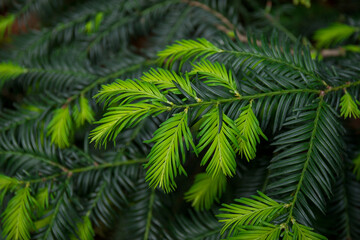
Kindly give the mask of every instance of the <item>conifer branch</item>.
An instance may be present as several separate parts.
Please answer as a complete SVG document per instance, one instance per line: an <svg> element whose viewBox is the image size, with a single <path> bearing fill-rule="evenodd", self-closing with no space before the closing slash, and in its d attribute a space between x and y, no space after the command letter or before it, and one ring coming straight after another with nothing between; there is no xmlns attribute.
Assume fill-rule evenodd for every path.
<svg viewBox="0 0 360 240"><path fill-rule="evenodd" d="M0 155L9 155L20 156L24 156L36 159L47 164L51 166L54 166L60 169L65 172L67 172L67 168L56 162L55 162L51 159L45 158L45 157L40 155L36 155L35 153L30 152L26 152L10 150L0 150Z"/></svg>
<svg viewBox="0 0 360 240"><path fill-rule="evenodd" d="M326 93L342 90L348 88L354 87L360 85L360 80L356 80L358 81L350 82L346 83L339 86L330 87L330 86L325 90L324 91L325 94L328 94Z"/></svg>
<svg viewBox="0 0 360 240"><path fill-rule="evenodd" d="M298 195L300 191L303 186L302 184L304 180L305 173L307 172L311 158L312 153L313 155L313 150L314 146L315 136L318 130L318 127L321 110L323 107L323 103L324 101L323 96L320 96L320 101L319 101L315 116L313 129L311 133L311 137L309 143L309 148L306 155L306 159L303 168L301 172L300 178L298 182L296 190L295 190L293 198L290 204L290 208L288 217L286 221L286 225L287 224L291 221L293 221L293 212L297 201Z"/></svg>
<svg viewBox="0 0 360 240"><path fill-rule="evenodd" d="M242 96L231 98L218 99L218 100L203 101L195 103L179 105L174 105L169 107L169 110L173 109L184 108L190 108L199 106L214 105L232 102L244 100L253 100L262 98L267 97L283 95L289 94L304 93L309 93L320 94L322 90L310 89L291 89L287 90L282 90L264 93L261 93L252 95Z"/></svg>
<svg viewBox="0 0 360 240"><path fill-rule="evenodd" d="M358 153L350 154L357 141L343 136L347 127L338 117L360 117L360 104L358 91L360 87L359 67L353 64L359 57L358 37L359 23L351 21L319 30L315 35L317 50L305 39L295 36L275 18L282 6L268 2L266 8L255 1L189 0L119 1L21 0L17 3L5 0L2 8L8 11L0 20L0 41L5 40L0 55L0 86L3 90L0 123L0 166L4 175L0 175L0 201L4 206L2 230L6 239L50 238L55 239L93 239L96 234L109 227L118 213L126 219L114 232L137 239L219 239L221 233L225 239L261 239L274 240L305 239L322 240L336 233L338 238L360 238L360 219L356 175L360 176L360 157L349 163ZM238 203L224 204L218 219L214 216L213 204L219 201L226 189L230 191L225 195L252 196L234 200ZM179 217L178 212L187 209L177 194L161 194L175 190L177 185L188 190L182 198L194 207ZM270 25L289 37L274 33L268 39L269 27L252 21L256 19L270 21ZM121 145L97 151L94 146L112 143ZM243 34L248 27L255 27L255 34ZM349 44L335 49L320 49L338 46L345 41ZM328 213L326 221L321 220L319 212ZM329 219L335 213L337 228ZM261 194L251 195L261 189L270 195ZM322 61L322 57L343 57ZM88 126L100 117L96 127ZM90 99L96 94L98 106ZM346 187L333 186L337 180ZM255 39L258 32L264 33L261 39ZM271 139L271 146L260 137ZM111 81L125 76L131 79ZM183 184L193 179L193 186ZM36 25L37 31L26 31ZM179 175L191 174L188 179Z"/></svg>
<svg viewBox="0 0 360 240"><path fill-rule="evenodd" d="M119 162L107 163L78 168L73 169L69 169L60 173L58 173L40 178L20 181L21 184L30 184L42 182L51 181L56 180L57 178L66 176L70 177L76 174L90 171L94 171L107 168L111 168L121 166L137 164L145 163L148 160L144 159L135 159L133 160L123 161Z"/></svg>

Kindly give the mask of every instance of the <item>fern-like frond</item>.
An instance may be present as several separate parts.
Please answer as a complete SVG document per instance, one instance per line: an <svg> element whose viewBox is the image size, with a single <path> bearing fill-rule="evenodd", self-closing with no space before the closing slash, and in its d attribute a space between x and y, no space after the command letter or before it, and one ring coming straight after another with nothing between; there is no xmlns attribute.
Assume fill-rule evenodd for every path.
<svg viewBox="0 0 360 240"><path fill-rule="evenodd" d="M15 78L18 76L27 72L27 69L13 63L9 62L1 62L0 65L0 87L7 81Z"/></svg>
<svg viewBox="0 0 360 240"><path fill-rule="evenodd" d="M43 210L48 208L49 204L49 188L44 187L44 188L39 189L35 197L37 203L40 210Z"/></svg>
<svg viewBox="0 0 360 240"><path fill-rule="evenodd" d="M11 178L7 176L0 174L0 205L2 202L4 197L7 192L13 190L19 183L19 181L15 178Z"/></svg>
<svg viewBox="0 0 360 240"><path fill-rule="evenodd" d="M72 119L70 113L69 107L70 106L66 105L61 108L54 111L54 115L47 127L48 133L51 137L51 142L61 148L69 147L72 140L73 128L73 124Z"/></svg>
<svg viewBox="0 0 360 240"><path fill-rule="evenodd" d="M59 170L66 170L66 167L71 167L70 160L72 164L77 165L77 160L79 157L74 151L71 156L67 150L57 150L55 146L52 144L50 139L44 136L45 134L35 126L30 127L25 125L19 129L19 133L12 131L0 134L0 158L1 156L0 166L3 172L8 176L16 176L19 180L24 178L28 179L29 175L36 176L40 173L43 174L53 174Z"/></svg>
<svg viewBox="0 0 360 240"><path fill-rule="evenodd" d="M333 24L328 27L320 29L315 32L314 39L316 41L317 47L321 48L326 47L337 44L349 38L351 35L360 30L359 28L345 24L340 23L336 23L334 24Z"/></svg>
<svg viewBox="0 0 360 240"><path fill-rule="evenodd" d="M152 82L147 82L135 80L136 81L130 80L117 80L117 81L108 85L103 85L102 88L96 96L98 102L104 102L105 106L115 104L113 103L127 104L139 99L145 99L148 101L154 101L169 102L166 98ZM152 71L155 72L155 70Z"/></svg>
<svg viewBox="0 0 360 240"><path fill-rule="evenodd" d="M94 120L94 112L91 107L88 100L84 95L80 96L78 104L75 104L73 108L73 118L77 127L83 126L85 122L92 123Z"/></svg>
<svg viewBox="0 0 360 240"><path fill-rule="evenodd" d="M185 161L185 151L190 149L190 145L196 152L196 149L190 129L188 125L188 113L187 110L180 113L176 114L160 125L160 128L154 133L154 137L148 142L156 142L148 156L149 161L144 167L149 169L147 171L146 179L151 187L156 187L158 186L166 192L170 192L176 188L175 179L178 173L187 175L181 164Z"/></svg>
<svg viewBox="0 0 360 240"><path fill-rule="evenodd" d="M152 83L157 85L159 89L171 89L176 90L176 85L172 82L179 78L178 74L173 71L169 71L161 68L155 69L151 68L148 72L143 73L141 80L147 82Z"/></svg>
<svg viewBox="0 0 360 240"><path fill-rule="evenodd" d="M286 125L293 126L287 131L275 137L274 145L278 146L277 155L273 158L269 167L270 171L270 183L267 189L273 195L281 196L285 199L292 199L291 207L289 217L293 216L299 221L303 223L309 223L314 217L312 205L320 210L324 212L325 208L326 196L330 197L332 184L336 176L342 168L341 159L344 144L339 136L343 135L343 130L337 119L337 113L321 99L314 104L307 107L307 111L297 114L295 114L286 121Z"/></svg>
<svg viewBox="0 0 360 240"><path fill-rule="evenodd" d="M236 168L235 155L236 155L233 146L239 147L236 138L239 133L233 121L222 112L221 106L219 106L203 116L204 121L202 122L199 133L200 139L197 147L199 152L208 149L202 160L201 165L205 165L210 159L210 162L206 169L207 173L213 177L215 177L219 174L223 174L226 176L233 176ZM206 148L210 145L210 148Z"/></svg>
<svg viewBox="0 0 360 240"><path fill-rule="evenodd" d="M227 181L225 176L221 173L214 177L213 177L206 173L200 173L195 176L195 181L189 190L185 193L184 200L191 202L192 206L197 210L209 210L215 201L218 202L222 195L225 190Z"/></svg>
<svg viewBox="0 0 360 240"><path fill-rule="evenodd" d="M350 156L346 156L345 162L346 166L340 176L337 177L333 189L334 194L327 203L327 210L325 216L319 216L316 223L312 226L330 239L337 239L341 240L352 239L356 239L360 238L360 202L357 200L360 196L360 191L358 191L360 183L351 169L352 165L351 158L353 158L354 153L353 151L357 152L357 142L353 142L353 139L349 138L348 147L346 150Z"/></svg>
<svg viewBox="0 0 360 240"><path fill-rule="evenodd" d="M169 58L171 63L178 59L185 59L182 62L191 58L197 58L203 55L217 61L230 64L235 71L241 69L246 71L250 69L261 72L265 70L277 75L288 76L300 83L302 82L309 86L320 86L326 84L325 77L330 79L330 77L322 76L318 76L317 72L319 68L318 64L312 59L309 50L298 45L294 46L294 54L291 54L289 42L280 43L277 37L277 34L273 34L271 40L271 45L269 46L268 41L264 36L262 40L261 48L259 48L255 39L249 38L249 45L245 45L239 41L235 43L228 39L224 39L224 43L220 49L211 43L204 44L200 41L189 40L189 44L181 45L182 41L177 44L172 45L163 51L159 53L160 59L164 61L164 59ZM197 51L192 51L193 47Z"/></svg>
<svg viewBox="0 0 360 240"><path fill-rule="evenodd" d="M3 226L3 232L4 236L8 239L21 240L26 240L30 239L30 232L34 227L32 212L32 207L36 204L36 200L31 196L31 192L30 187L20 188L20 189L16 191L15 196L11 199L2 215L3 219L2 218Z"/></svg>
<svg viewBox="0 0 360 240"><path fill-rule="evenodd" d="M262 193L258 192L259 196L252 195L252 198L244 198L234 200L241 204L222 204L226 208L219 209L222 211L227 213L222 213L216 216L224 219L219 220L225 223L221 232L225 232L229 227L232 233L235 229L244 225L258 225L264 222L269 222L280 214L285 208L284 204L281 204L273 200Z"/></svg>
<svg viewBox="0 0 360 240"><path fill-rule="evenodd" d="M44 214L39 220L44 222L40 223L41 228L36 230L34 237L34 239L51 239L68 240L71 234L76 234L77 228L77 223L81 221L81 218L78 213L77 209L76 204L80 204L76 200L75 196L69 184L69 179L64 182L52 188L54 192L51 199L50 204L49 211Z"/></svg>
<svg viewBox="0 0 360 240"><path fill-rule="evenodd" d="M89 200L85 208L86 214L94 224L97 227L105 226L109 228L113 227L118 218L118 211L128 208L129 200L129 195L134 192L134 182L127 176L128 174L121 170L122 166L106 169L108 170L100 170L89 172L84 172L77 177L78 183L76 188L86 189L85 194L89 194ZM90 177L93 181L93 186L86 186L91 181L87 181ZM136 167L141 168L141 164L137 164Z"/></svg>
<svg viewBox="0 0 360 240"><path fill-rule="evenodd" d="M161 64L165 63L165 66L170 69L176 60L181 59L180 69L183 63L192 58L192 62L201 56L206 57L221 50L204 38L200 38L196 40L184 40L176 41L176 44L170 45L164 50L159 52L158 55L159 58L158 61Z"/></svg>
<svg viewBox="0 0 360 240"><path fill-rule="evenodd" d="M239 92L238 91L235 79L233 74L231 70L227 71L224 64L221 64L217 62L213 63L207 60L203 60L200 62L195 64L192 70L189 74L194 74L198 73L200 75L200 79L205 79L204 83L208 83L211 86L222 86L231 90L231 94L232 93L236 96L240 96Z"/></svg>
<svg viewBox="0 0 360 240"><path fill-rule="evenodd" d="M282 128L287 116L291 114L293 108L297 108L304 105L316 96L314 93L317 91L311 87L307 89L307 85L313 85L314 81L302 75L300 76L295 73L291 73L285 71L273 73L265 69L257 69L261 72L246 69L246 73L243 73L238 76L240 87L240 92L243 98L248 95L261 94L265 93L270 94L266 97L260 98L253 102L253 110L257 117L258 116L261 128L265 129L270 123L272 126L273 134ZM240 115L242 107L246 104L242 101L237 103L238 107L232 107L233 111L234 112L228 115L234 119ZM279 93L275 95L271 95L271 93ZM243 71L239 71L240 74Z"/></svg>
<svg viewBox="0 0 360 240"><path fill-rule="evenodd" d="M360 116L360 111L358 105L360 105L360 102L356 100L354 101L352 96L346 91L345 90L345 94L341 97L340 103L341 109L340 108L341 116L342 116L346 119L348 117L352 118L350 117L359 118Z"/></svg>
<svg viewBox="0 0 360 240"><path fill-rule="evenodd" d="M114 141L119 133L125 128L133 127L146 117L150 115L155 115L160 113L166 110L166 107L165 107L159 103L148 104L146 103L135 103L124 106L114 107L109 108L107 113L105 113L103 118L96 123L100 125L95 128L90 134L91 142L95 142L97 146L98 144L106 146L108 140Z"/></svg>
<svg viewBox="0 0 360 240"><path fill-rule="evenodd" d="M170 220L173 216L169 211L169 202L165 199L163 194L159 192L155 189L149 188L147 183L140 179L136 185L136 191L129 197L132 199L132 203L129 208L127 208L122 220L124 220L117 231L119 236L124 237L123 239L149 240L154 239L172 239L169 235L168 225L170 224Z"/></svg>
<svg viewBox="0 0 360 240"><path fill-rule="evenodd" d="M94 236L94 231L90 220L88 216L84 216L81 220L81 221L76 224L77 232L76 230L76 235L71 237L70 239L73 240L92 240Z"/></svg>
<svg viewBox="0 0 360 240"><path fill-rule="evenodd" d="M255 158L256 154L256 146L260 141L259 135L260 135L267 140L267 138L262 131L259 125L259 122L256 117L252 109L252 101L250 104L243 108L241 113L239 117L235 120L235 124L238 129L240 133L237 138L239 145L239 149L241 156L245 156L248 161Z"/></svg>
<svg viewBox="0 0 360 240"><path fill-rule="evenodd" d="M281 227L277 225L267 224L264 226L239 226L237 230L238 232L237 236L227 238L227 240L246 240L250 239L255 240L276 240L280 239L281 229Z"/></svg>
<svg viewBox="0 0 360 240"><path fill-rule="evenodd" d="M183 76L178 74L174 71L164 70L166 69L157 68L159 69L151 69L147 72L142 75L141 80L147 82L152 83L158 86L158 88L162 90L167 89L176 93L183 93L188 96L192 97L198 101L200 101L201 100L197 98L196 93L192 87L189 78L188 73Z"/></svg>
<svg viewBox="0 0 360 240"><path fill-rule="evenodd" d="M293 237L291 238L285 237L284 240L296 239L301 240L309 240L307 239L316 240L327 240L327 238L321 235L314 232L312 228L305 226L296 222L293 222L292 229Z"/></svg>

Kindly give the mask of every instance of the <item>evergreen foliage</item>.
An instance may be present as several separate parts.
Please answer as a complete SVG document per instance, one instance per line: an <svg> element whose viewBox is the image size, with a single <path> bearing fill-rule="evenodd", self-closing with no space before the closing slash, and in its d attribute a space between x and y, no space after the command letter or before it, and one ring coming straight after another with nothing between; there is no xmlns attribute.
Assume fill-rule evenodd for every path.
<svg viewBox="0 0 360 240"><path fill-rule="evenodd" d="M330 45L339 43L346 39L347 39L356 32L359 31L359 28L345 24L336 23L326 28L320 29L315 33L314 38L317 42L317 46L320 47L329 47Z"/></svg>
<svg viewBox="0 0 360 240"><path fill-rule="evenodd" d="M285 5L275 3L264 8L261 1L209 0L112 0L103 2L94 0L47 0L31 1L19 0L0 3L0 45L0 191L1 233L3 238L20 240L33 239L165 239L169 240L198 239L262 239L266 240L289 239L360 239L360 218L359 193L360 165L358 124L360 102L359 31L360 24L353 19L317 30L313 36L317 48L312 46L307 36L299 39L282 25L282 19L275 16ZM294 1L311 9L310 0ZM265 26L261 25L262 20L271 21ZM252 29L245 36L244 29Z"/></svg>

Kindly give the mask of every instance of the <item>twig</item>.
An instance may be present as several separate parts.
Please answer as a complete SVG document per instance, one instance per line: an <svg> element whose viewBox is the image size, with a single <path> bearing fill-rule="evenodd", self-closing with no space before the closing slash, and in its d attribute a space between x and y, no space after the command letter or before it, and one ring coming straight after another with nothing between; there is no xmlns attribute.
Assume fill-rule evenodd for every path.
<svg viewBox="0 0 360 240"><path fill-rule="evenodd" d="M219 19L225 26L216 25L217 29L227 34L232 31L236 31L235 32L239 40L246 43L248 42L247 37L247 36L239 32L237 28L223 15L215 10L211 8L207 5L196 1L186 0L182 0L182 2L186 3L191 6L198 7L204 9L204 10L209 12ZM259 43L261 44L260 40Z"/></svg>
<svg viewBox="0 0 360 240"><path fill-rule="evenodd" d="M330 49L325 49L321 50L320 55L325 58L328 57L333 57L344 56L346 54L346 50L344 48L338 47L340 48Z"/></svg>

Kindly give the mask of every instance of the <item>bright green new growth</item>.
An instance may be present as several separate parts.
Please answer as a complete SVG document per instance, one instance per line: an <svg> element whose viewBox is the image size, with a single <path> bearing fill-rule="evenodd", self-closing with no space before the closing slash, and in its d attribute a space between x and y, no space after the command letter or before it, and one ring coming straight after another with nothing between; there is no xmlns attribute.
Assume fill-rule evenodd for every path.
<svg viewBox="0 0 360 240"><path fill-rule="evenodd" d="M337 44L347 39L353 34L357 31L359 31L359 28L340 23L336 23L334 24L329 26L329 27L321 29L315 32L314 39L316 41L317 45L318 48L329 47L329 46Z"/></svg>
<svg viewBox="0 0 360 240"><path fill-rule="evenodd" d="M218 174L217 176L213 177L206 173L200 173L195 176L195 182L191 187L185 194L184 199L189 202L191 202L192 206L197 210L201 211L206 209L206 210L210 209L212 205L215 201L218 202L226 188L227 180L224 174Z"/></svg>
<svg viewBox="0 0 360 240"><path fill-rule="evenodd" d="M79 127L83 126L86 123L84 122L92 123L94 120L94 113L89 103L88 99L83 96L81 96L79 100L79 105L75 104L73 108L73 117L75 121L76 126Z"/></svg>
<svg viewBox="0 0 360 240"><path fill-rule="evenodd" d="M193 40L186 40L176 41L176 44L170 45L164 50L158 53L158 58L159 56L158 62L161 64L165 64L165 68L171 68L173 65L175 60L182 58L181 62L180 67L188 60L192 57L192 62L193 61L202 56L204 58L221 50L205 39L200 37L197 41Z"/></svg>
<svg viewBox="0 0 360 240"><path fill-rule="evenodd" d="M49 206L49 193L48 188L42 188L40 189L39 189L35 197L37 204L38 202L38 208L39 206L40 210L44 210L48 208Z"/></svg>
<svg viewBox="0 0 360 240"><path fill-rule="evenodd" d="M360 53L360 46L358 45L354 45L351 44L347 45L341 47L343 48L347 51L358 53Z"/></svg>
<svg viewBox="0 0 360 240"><path fill-rule="evenodd" d="M262 131L259 125L259 123L252 109L252 101L250 104L243 108L241 113L239 117L235 120L235 124L238 129L240 133L237 138L239 146L239 150L241 157L245 156L248 161L254 159L256 155L256 146L260 141L259 134L267 141L267 138Z"/></svg>
<svg viewBox="0 0 360 240"><path fill-rule="evenodd" d="M227 71L223 65L205 60L197 64L189 75L185 73L184 77L172 71L161 69L152 69L141 76L141 81L136 80L117 81L108 85L104 85L96 97L99 102L103 102L108 109L103 118L98 122L100 125L92 131L90 136L96 144L106 145L108 140L115 141L116 137L123 129L132 127L148 116L155 116L161 113L175 109L183 109L183 111L166 120L154 134L154 138L147 143L156 142L148 156L149 161L145 166L147 170L146 179L151 187L161 187L166 193L174 190L176 186L175 179L178 174L186 174L181 164L185 161L186 151L190 151L190 146L195 153L205 151L200 165L207 165L206 171L215 180L222 180L219 175L233 176L236 168L236 152L245 153L246 158L251 159L255 158L256 146L260 135L266 138L260 129L258 121L250 107L245 109L238 120L237 126L221 109L221 105L213 104L210 110L202 116L196 125L201 125L197 135L199 141L196 147L193 142L188 115L189 106L176 104L167 100L168 93L185 96L182 101L191 101L198 105L205 104L198 96L188 77L194 77L197 72L208 86L216 86L216 83L228 88L232 91L235 96L241 97L236 88L236 83L231 71ZM207 205L220 195L216 193ZM200 192L199 199L203 198ZM194 192L192 198L195 198Z"/></svg>
<svg viewBox="0 0 360 240"><path fill-rule="evenodd" d="M0 87L7 81L13 79L22 74L28 71L27 70L27 69L22 68L22 67L17 65L10 62L3 62L1 63L0 64ZM1 37L0 39L1 41Z"/></svg>
<svg viewBox="0 0 360 240"><path fill-rule="evenodd" d="M11 28L15 20L16 16L13 14L7 14L9 15L5 16L6 17L0 16L0 42L2 41L5 35L5 33L10 33Z"/></svg>
<svg viewBox="0 0 360 240"><path fill-rule="evenodd" d="M133 127L148 116L158 114L166 110L166 107L158 103L159 104L135 103L117 107L110 107L108 112L104 114L104 117L96 123L100 125L93 130L90 135L91 139L91 142L95 141L97 145L99 144L104 146L106 149L107 141L110 140L115 141L117 136L123 129Z"/></svg>
<svg viewBox="0 0 360 240"><path fill-rule="evenodd" d="M252 239L261 240L276 240L280 239L281 229L281 227L277 225L268 224L264 224L264 226L244 226L238 229L239 233L234 237L225 238L228 240L248 240Z"/></svg>
<svg viewBox="0 0 360 240"><path fill-rule="evenodd" d="M358 107L358 106L360 103L360 102L356 100L354 101L351 95L346 91L345 92L345 93L341 99L340 101L341 111L340 109L341 114L345 119L349 117L359 118L360 116L360 111Z"/></svg>
<svg viewBox="0 0 360 240"><path fill-rule="evenodd" d="M219 221L225 223L221 232L224 233L230 227L230 233L240 227L244 225L259 225L263 222L270 222L280 213L284 210L284 205L277 202L268 197L264 194L260 192L257 193L261 196L250 196L253 198L245 198L234 200L241 204L223 204L223 208L219 210L226 212L218 215L219 218L225 218Z"/></svg>
<svg viewBox="0 0 360 240"><path fill-rule="evenodd" d="M119 104L121 105L132 102L136 100L142 99L142 101L150 101L169 102L166 98L153 83L136 80L118 80L111 84L107 85L103 85L101 90L99 92L95 97L98 102L103 102L105 106L111 106L115 104Z"/></svg>
<svg viewBox="0 0 360 240"><path fill-rule="evenodd" d="M307 7L308 8L312 7L311 6L311 0L293 0L293 3L296 5L300 4L299 3Z"/></svg>
<svg viewBox="0 0 360 240"><path fill-rule="evenodd" d="M98 12L100 13L97 13L94 20L91 20L87 22L84 28L84 31L89 34L91 34L96 32L100 29L99 28L104 16L104 13L102 12Z"/></svg>
<svg viewBox="0 0 360 240"><path fill-rule="evenodd" d="M11 199L2 215L3 219L2 218L3 226L3 235L10 239L19 240L26 240L30 239L30 231L34 228L34 224L32 218L32 207L36 204L36 200L30 195L30 187L21 188L15 192L15 196Z"/></svg>
<svg viewBox="0 0 360 240"><path fill-rule="evenodd" d="M306 240L310 239L315 240L326 240L327 238L321 235L314 232L312 228L308 227L298 223L294 220L291 222L293 223L292 228L293 231L292 234L291 233L287 233L287 236L290 236L283 239L289 239L287 240L293 239ZM291 234L292 236L290 239Z"/></svg>
<svg viewBox="0 0 360 240"><path fill-rule="evenodd" d="M179 82L179 79L182 83L183 79L178 74L173 71L169 71L164 69L159 68L157 69L151 68L148 72L144 73L143 74L141 78L142 81L151 83L156 85L160 90L168 89L169 91L173 91L179 93L178 88L177 90L176 86L173 81L175 81Z"/></svg>
<svg viewBox="0 0 360 240"><path fill-rule="evenodd" d="M154 134L154 138L147 142L155 142L155 144L152 148L148 156L149 161L144 167L149 169L147 171L146 179L151 187L161 187L166 192L170 192L176 188L175 177L179 174L187 174L181 164L181 163L185 161L185 156L186 150L190 150L190 145L196 152L196 148L193 142L193 138L188 125L188 117L187 110L183 111L183 112L176 114L160 125L160 127Z"/></svg>
<svg viewBox="0 0 360 240"><path fill-rule="evenodd" d="M210 112L204 115L200 129L199 135L200 139L197 147L200 153L201 152L206 149L206 152L202 160L201 165L206 165L210 159L210 161L206 169L207 173L213 177L215 177L220 174L224 174L226 176L231 176L235 173L236 165L235 157L236 155L233 146L238 147L237 138L239 134L233 121L222 112L220 105Z"/></svg>
<svg viewBox="0 0 360 240"><path fill-rule="evenodd" d="M131 127L146 117L174 109L183 108L187 105L179 105L169 101L166 96L170 92L177 95L184 95L183 101L197 101L201 106L202 100L198 98L189 78L198 74L207 86L222 86L229 89L235 96L241 98L232 71L227 71L224 65L204 60L194 65L194 67L188 76L187 72L182 76L174 72L159 68L153 69L143 74L141 81L135 80L118 81L108 85L104 85L96 97L107 106L121 105L117 107L110 107L104 117L99 121L100 125L91 132L92 141L106 145L107 140L115 140L118 134L125 128ZM235 173L236 163L235 159L237 150L249 160L255 158L256 145L259 141L259 134L266 138L259 127L259 123L250 107L246 108L237 120L237 124L222 112L221 107L214 104L209 111L199 120L200 130L198 134L199 140L197 147L193 146L193 150L200 152L206 150L200 165L207 165L207 172L215 179L221 174L231 176ZM149 167L146 179L150 182L150 186L155 187L159 186L167 192L176 188L175 179L178 173L186 173L182 167L178 148L179 144L183 161L185 157L185 147L178 137L182 136L188 151L189 145L193 145L186 113L176 115L163 123L152 141L156 142L148 156L149 162L145 167ZM188 40L182 40L158 54L161 56L165 56L173 61L186 58L196 58L198 54L202 55L222 51L206 40L200 39L198 41ZM170 55L180 49L187 49L188 55ZM175 120L182 122L177 129L172 125ZM143 103L144 108L136 108ZM182 118L180 116L186 117L186 121ZM178 135L178 130L183 133ZM171 106L162 105L164 103ZM168 148L167 143L171 143ZM155 141L156 136L159 140Z"/></svg>
<svg viewBox="0 0 360 240"><path fill-rule="evenodd" d="M142 82L143 81L155 84L160 90L164 90L166 89L175 93L181 93L180 89L177 86L177 85L187 94L192 97L197 101L201 101L198 97L197 99L196 93L192 87L189 78L188 74L185 74L185 77L179 75L174 71L170 71L163 69L159 68L157 69L150 69L150 71L146 73L145 72L141 78Z"/></svg>
<svg viewBox="0 0 360 240"><path fill-rule="evenodd" d="M84 216L81 222L78 222L76 236L72 235L71 240L92 240L94 236L94 231L90 220L88 216Z"/></svg>
<svg viewBox="0 0 360 240"><path fill-rule="evenodd" d="M19 183L19 181L15 178L11 178L4 175L0 174L0 204L1 204L5 195L8 191L12 191Z"/></svg>
<svg viewBox="0 0 360 240"><path fill-rule="evenodd" d="M239 92L238 92L235 80L231 70L227 71L224 65L217 62L213 63L207 60L202 60L202 61L196 64L194 64L194 68L192 70L189 74L194 74L198 73L200 75L200 79L205 79L205 81L204 82L209 84L209 86L222 86L231 90L232 93L236 96L240 96Z"/></svg>
<svg viewBox="0 0 360 240"><path fill-rule="evenodd" d="M281 216L288 211L290 204L278 203L264 194L258 191L259 196L254 195L249 198L234 199L240 204L223 204L224 208L220 209L223 213L219 214L218 216L224 224L223 228L221 232L223 233L228 230L229 234L235 236L226 239L251 239L278 240L282 236L284 240L296 239L299 240L306 240L310 239L315 240L325 240L327 238L312 231L313 229L298 223L292 218L290 222L280 222Z"/></svg>
<svg viewBox="0 0 360 240"><path fill-rule="evenodd" d="M87 98L82 95L79 98L77 103L74 103L72 108L68 102L62 107L58 109L53 112L53 116L47 128L48 132L47 133L48 136L51 136L51 142L60 148L65 148L70 146L72 142L75 128L79 128L85 124L85 122L92 123L94 120L94 113L91 107ZM36 109L32 108L31 110L39 112L42 109Z"/></svg>
<svg viewBox="0 0 360 240"><path fill-rule="evenodd" d="M48 135L52 136L51 137L51 142L57 145L58 147L63 148L70 146L70 144L73 132L72 131L72 127L73 123L71 117L69 107L70 106L66 105L61 108L54 111L54 115L47 128L48 132Z"/></svg>

